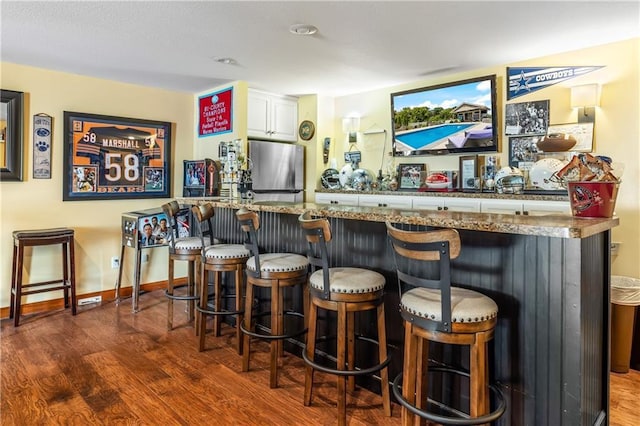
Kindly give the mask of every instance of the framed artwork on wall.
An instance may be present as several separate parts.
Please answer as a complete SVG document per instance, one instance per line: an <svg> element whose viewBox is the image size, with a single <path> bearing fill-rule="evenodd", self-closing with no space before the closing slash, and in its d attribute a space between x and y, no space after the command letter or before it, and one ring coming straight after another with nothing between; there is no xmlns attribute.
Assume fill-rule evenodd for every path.
<svg viewBox="0 0 640 426"><path fill-rule="evenodd" d="M571 149L571 151L589 152L593 152L594 126L594 122L583 122L581 123L576 123L558 124L550 125L548 129L548 134L568 134L573 136L578 141Z"/></svg>
<svg viewBox="0 0 640 426"><path fill-rule="evenodd" d="M147 198L166 198L170 196L171 176L171 123L165 122L64 111L64 156L63 201L70 201Z"/></svg>
<svg viewBox="0 0 640 426"><path fill-rule="evenodd" d="M507 104L505 108L505 135L519 135L546 134L549 123L549 100L536 101Z"/></svg>

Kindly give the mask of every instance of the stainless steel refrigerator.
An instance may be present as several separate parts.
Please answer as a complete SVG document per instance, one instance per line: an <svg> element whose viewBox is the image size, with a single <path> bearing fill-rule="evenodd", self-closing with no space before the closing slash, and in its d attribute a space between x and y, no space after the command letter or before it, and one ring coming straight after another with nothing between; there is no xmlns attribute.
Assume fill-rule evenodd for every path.
<svg viewBox="0 0 640 426"><path fill-rule="evenodd" d="M254 201L304 202L304 147L300 145L275 142L249 140L248 145L248 155L252 163L251 170L252 187L254 194Z"/></svg>

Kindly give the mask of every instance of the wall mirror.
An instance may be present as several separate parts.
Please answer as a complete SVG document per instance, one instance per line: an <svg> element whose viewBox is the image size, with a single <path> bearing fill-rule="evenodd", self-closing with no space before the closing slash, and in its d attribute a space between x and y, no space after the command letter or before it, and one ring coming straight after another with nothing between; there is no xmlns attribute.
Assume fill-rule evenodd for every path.
<svg viewBox="0 0 640 426"><path fill-rule="evenodd" d="M1 94L0 109L0 180L5 181L23 181L23 175L23 92L19 92L0 89Z"/></svg>

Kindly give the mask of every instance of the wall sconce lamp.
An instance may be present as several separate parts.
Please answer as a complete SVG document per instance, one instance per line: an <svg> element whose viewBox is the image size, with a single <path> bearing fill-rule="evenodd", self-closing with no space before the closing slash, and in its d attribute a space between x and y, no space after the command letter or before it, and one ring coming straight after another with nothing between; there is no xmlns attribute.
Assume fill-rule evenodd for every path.
<svg viewBox="0 0 640 426"><path fill-rule="evenodd" d="M571 106L574 108L578 108L578 123L591 122L595 122L595 107L599 105L599 84L587 84L585 85L575 86L571 88Z"/></svg>
<svg viewBox="0 0 640 426"><path fill-rule="evenodd" d="M348 141L350 143L357 143L357 133L360 127L360 117L345 117L342 121L343 132L349 134Z"/></svg>

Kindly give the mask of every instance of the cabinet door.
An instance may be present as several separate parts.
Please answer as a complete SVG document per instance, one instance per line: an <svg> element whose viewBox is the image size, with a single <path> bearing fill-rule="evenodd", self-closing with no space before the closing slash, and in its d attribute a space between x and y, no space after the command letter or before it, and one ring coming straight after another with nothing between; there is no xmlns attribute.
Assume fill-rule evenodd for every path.
<svg viewBox="0 0 640 426"><path fill-rule="evenodd" d="M466 212L481 212L481 200L477 199L459 198L447 198L444 202L444 209L449 211Z"/></svg>
<svg viewBox="0 0 640 426"><path fill-rule="evenodd" d="M271 112L271 137L278 140L297 141L297 101L287 98L282 98L274 97L272 99Z"/></svg>
<svg viewBox="0 0 640 426"><path fill-rule="evenodd" d="M426 210L444 210L444 197L413 197L412 204L413 209Z"/></svg>
<svg viewBox="0 0 640 426"><path fill-rule="evenodd" d="M270 103L269 96L260 92L249 91L248 99L247 122L247 131L249 136L261 138L269 137L269 126L270 112L269 114Z"/></svg>
<svg viewBox="0 0 640 426"><path fill-rule="evenodd" d="M511 214L522 214L522 200L504 200L492 199L490 200L481 200L481 212L484 213Z"/></svg>
<svg viewBox="0 0 640 426"><path fill-rule="evenodd" d="M571 215L570 201L549 201L527 200L523 200L523 214L534 215L564 214Z"/></svg>
<svg viewBox="0 0 640 426"><path fill-rule="evenodd" d="M336 204L356 206L358 205L358 195L342 194L316 193L315 196L315 202L318 204Z"/></svg>
<svg viewBox="0 0 640 426"><path fill-rule="evenodd" d="M386 196L374 195L359 195L358 206L375 207L385 207L401 209L412 209L412 200L410 196L396 196L390 195Z"/></svg>
<svg viewBox="0 0 640 426"><path fill-rule="evenodd" d="M270 139L295 142L297 141L297 124L298 106L296 98L279 95L253 90L249 90L248 95L247 124L247 132L249 137L254 137L262 139Z"/></svg>

